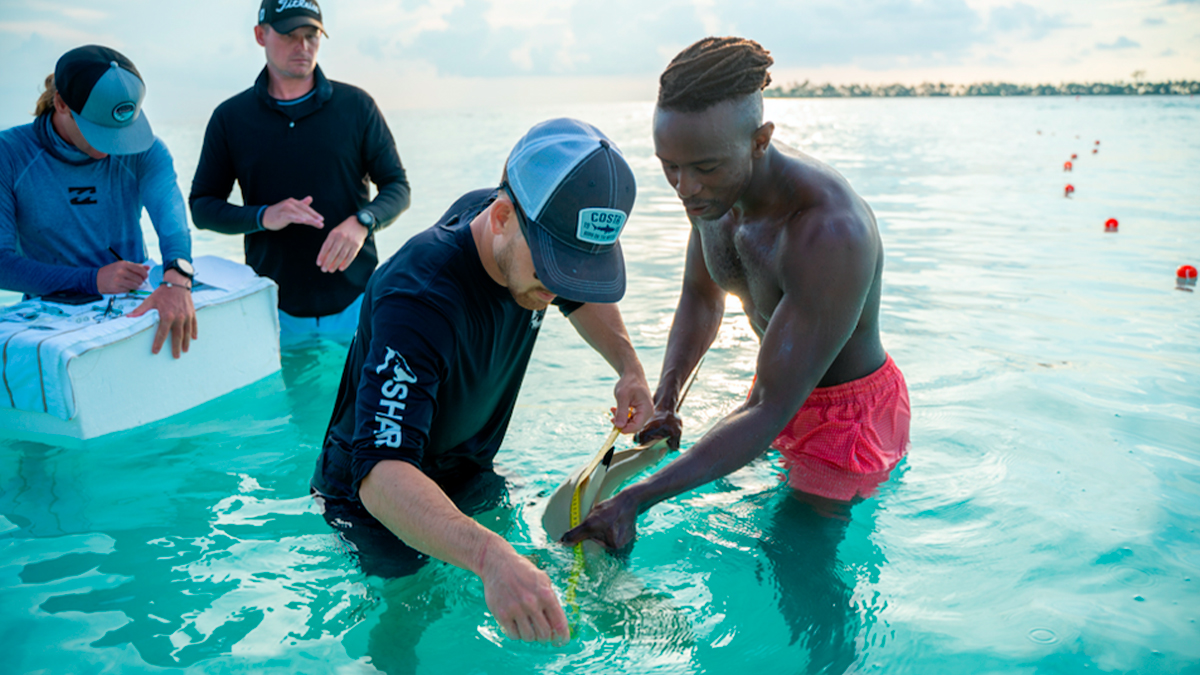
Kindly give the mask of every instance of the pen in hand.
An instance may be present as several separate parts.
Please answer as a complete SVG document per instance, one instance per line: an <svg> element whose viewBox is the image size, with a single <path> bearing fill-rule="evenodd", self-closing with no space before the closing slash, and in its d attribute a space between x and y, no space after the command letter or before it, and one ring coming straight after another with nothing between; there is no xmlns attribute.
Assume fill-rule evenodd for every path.
<svg viewBox="0 0 1200 675"><path fill-rule="evenodd" d="M119 262L123 262L126 260L112 247L108 245L107 249L117 260ZM150 293L145 291L141 291L135 288L129 291L128 294L133 295L147 295Z"/></svg>

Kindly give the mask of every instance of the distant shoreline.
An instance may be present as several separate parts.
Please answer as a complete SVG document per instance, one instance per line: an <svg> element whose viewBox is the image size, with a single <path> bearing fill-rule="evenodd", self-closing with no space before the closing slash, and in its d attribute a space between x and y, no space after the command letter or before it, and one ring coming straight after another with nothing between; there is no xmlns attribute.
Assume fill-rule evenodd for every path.
<svg viewBox="0 0 1200 675"><path fill-rule="evenodd" d="M822 98L965 97L992 96L1130 96L1153 95L1200 95L1200 81L1172 81L1156 83L1082 83L1027 85L989 82L964 85L926 83L910 86L900 84L880 85L834 85L830 84L814 85L807 81L799 84L794 83L789 87L778 86L764 90L763 95L769 98Z"/></svg>

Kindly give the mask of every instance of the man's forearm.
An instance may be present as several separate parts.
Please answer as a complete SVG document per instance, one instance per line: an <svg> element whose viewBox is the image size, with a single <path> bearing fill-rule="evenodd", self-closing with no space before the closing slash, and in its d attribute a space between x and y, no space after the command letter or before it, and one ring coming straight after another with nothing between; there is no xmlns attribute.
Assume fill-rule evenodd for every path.
<svg viewBox="0 0 1200 675"><path fill-rule="evenodd" d="M171 155L162 143L157 141L145 158L145 163L139 175L139 190L145 208L157 233L162 263L181 258L191 260L192 256L190 235L188 230L187 209L178 182Z"/></svg>
<svg viewBox="0 0 1200 675"><path fill-rule="evenodd" d="M774 439L787 423L789 416L769 407L747 405L723 419L689 450L662 469L623 491L620 498L631 500L640 513L657 503L718 479L741 468L766 451Z"/></svg>
<svg viewBox="0 0 1200 675"><path fill-rule="evenodd" d="M675 410L683 384L695 369L700 360L716 338L724 312L724 296L705 297L695 293L690 293L686 286L678 305L669 335L658 385L654 395L654 402L657 410Z"/></svg>
<svg viewBox="0 0 1200 675"><path fill-rule="evenodd" d="M414 466L402 461L392 460L378 463L362 482L359 491L360 498L371 513L408 545L431 556L475 573L483 583L485 601L507 636L528 640L567 640L570 634L566 618L547 575L517 553L507 541L477 523L458 510L439 487Z"/></svg>
<svg viewBox="0 0 1200 675"><path fill-rule="evenodd" d="M408 545L426 554L480 575L489 553L499 548L511 551L511 547L505 540L462 513L435 483L413 465L402 461L384 461L376 465L361 483L359 496L369 512Z"/></svg>
<svg viewBox="0 0 1200 675"><path fill-rule="evenodd" d="M224 234L245 234L262 230L259 216L262 206L239 206L231 204L221 197L199 196L193 194L190 200L192 219L197 228L215 231Z"/></svg>
<svg viewBox="0 0 1200 675"><path fill-rule="evenodd" d="M374 200L368 205L368 209L375 215L377 224L372 231L377 232L385 228L395 221L411 204L411 189L406 178L404 170L401 168L398 175L391 181L378 186L378 192Z"/></svg>
<svg viewBox="0 0 1200 675"><path fill-rule="evenodd" d="M607 361L620 376L632 375L644 377L642 366L632 345L617 304L605 304L589 303L580 307L570 314L569 319L581 337Z"/></svg>
<svg viewBox="0 0 1200 675"><path fill-rule="evenodd" d="M83 293L97 293L97 268L81 268L43 263L26 258L10 251L0 252L0 289L20 292L33 296L38 296L57 291L71 291Z"/></svg>

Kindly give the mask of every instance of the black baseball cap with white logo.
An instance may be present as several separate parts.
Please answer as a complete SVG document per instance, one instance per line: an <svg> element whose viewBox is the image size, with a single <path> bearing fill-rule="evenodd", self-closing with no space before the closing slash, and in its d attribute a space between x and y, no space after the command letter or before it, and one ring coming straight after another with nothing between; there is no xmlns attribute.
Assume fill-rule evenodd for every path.
<svg viewBox="0 0 1200 675"><path fill-rule="evenodd" d="M515 145L506 163L506 183L502 186L514 200L519 222L530 249L538 278L548 290L566 299L579 302L612 303L622 299L626 285L624 261L618 238L629 218L636 196L636 184L632 171L615 144L594 126L574 119L560 118L537 124Z"/></svg>
<svg viewBox="0 0 1200 675"><path fill-rule="evenodd" d="M134 154L148 150L154 142L153 132L141 108L145 95L145 85L134 64L127 57L112 49L95 44L74 49L61 56L56 65L54 75L55 86L88 144L100 152L113 155Z"/></svg>
<svg viewBox="0 0 1200 675"><path fill-rule="evenodd" d="M258 24L269 24L277 33L286 34L302 26L314 26L328 37L323 26L321 10L316 0L262 0L258 16Z"/></svg>

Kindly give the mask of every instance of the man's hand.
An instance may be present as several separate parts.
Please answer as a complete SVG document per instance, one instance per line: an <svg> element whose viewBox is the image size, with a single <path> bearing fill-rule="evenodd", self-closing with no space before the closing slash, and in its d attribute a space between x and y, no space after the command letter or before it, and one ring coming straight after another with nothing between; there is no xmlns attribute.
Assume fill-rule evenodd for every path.
<svg viewBox="0 0 1200 675"><path fill-rule="evenodd" d="M312 197L308 196L300 200L289 198L267 208L262 217L262 225L264 229L271 231L278 231L293 223L308 225L322 230L325 218L311 207Z"/></svg>
<svg viewBox="0 0 1200 675"><path fill-rule="evenodd" d="M666 438L669 446L674 450L679 450L682 428L682 420L675 412L669 409L665 409L657 412L645 425L635 439L636 443L644 443L657 438Z"/></svg>
<svg viewBox="0 0 1200 675"><path fill-rule="evenodd" d="M149 297L127 316L138 317L153 309L157 309L159 313L159 324L152 346L152 354L158 354L169 333L171 337L172 354L176 359L189 350L191 340L198 339L198 324L190 291L187 287L191 283L172 268L166 274L163 279L177 285L170 287L161 284Z"/></svg>
<svg viewBox="0 0 1200 675"><path fill-rule="evenodd" d="M626 490L611 498L594 505L590 513L580 525L566 532L561 539L564 544L573 545L587 539L592 539L611 549L620 549L630 543L636 535L636 519L638 511L636 502L630 498Z"/></svg>
<svg viewBox="0 0 1200 675"><path fill-rule="evenodd" d="M485 590L485 601L507 637L527 641L563 643L570 639L570 633L565 614L555 594L549 577L529 561L506 546L489 546L485 552L480 574Z"/></svg>
<svg viewBox="0 0 1200 675"><path fill-rule="evenodd" d="M337 271L345 271L357 256L363 245L369 233L366 227L359 223L356 216L351 216L334 228L328 235L318 255L316 263L323 272L330 273Z"/></svg>
<svg viewBox="0 0 1200 675"><path fill-rule="evenodd" d="M97 284L98 292L102 294L116 294L127 293L136 289L147 279L150 268L142 264L125 261L118 261L100 268L97 274Z"/></svg>
<svg viewBox="0 0 1200 675"><path fill-rule="evenodd" d="M614 394L617 406L612 409L613 417L613 424L624 433L633 433L642 428L653 413L654 407L649 388L643 372L638 367L620 378L614 388ZM618 411L627 411L627 415L618 414Z"/></svg>

